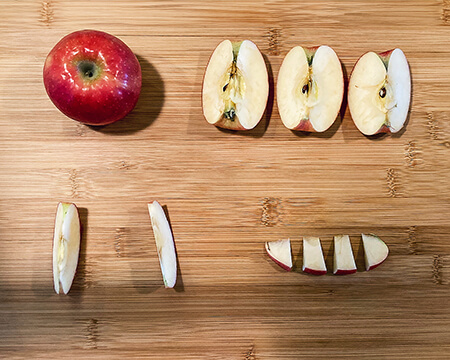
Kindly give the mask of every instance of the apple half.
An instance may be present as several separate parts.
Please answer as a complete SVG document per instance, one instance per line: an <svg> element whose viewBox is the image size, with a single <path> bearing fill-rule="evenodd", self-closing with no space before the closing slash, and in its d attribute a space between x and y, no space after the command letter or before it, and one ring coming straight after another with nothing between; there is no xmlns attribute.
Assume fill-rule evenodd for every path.
<svg viewBox="0 0 450 360"><path fill-rule="evenodd" d="M291 271L293 266L292 259L290 239L281 240L266 242L265 245L266 252L273 261L282 268L287 271Z"/></svg>
<svg viewBox="0 0 450 360"><path fill-rule="evenodd" d="M61 288L64 294L68 293L71 287L74 278L78 263L81 235L80 220L78 210L75 204L69 203L59 203L57 209L54 232L53 247L53 276L55 292L59 295Z"/></svg>
<svg viewBox="0 0 450 360"><path fill-rule="evenodd" d="M277 83L277 100L278 108L282 122L288 129L315 132L322 132L328 129L336 119L342 103L344 91L344 81L341 62L333 49L327 46L321 46L313 48L304 48L299 45L290 50L284 59L279 72Z"/></svg>
<svg viewBox="0 0 450 360"><path fill-rule="evenodd" d="M403 51L397 48L380 54L373 52L366 53L357 61L352 72L349 84L348 97L349 109L353 120L358 129L365 135L372 135L385 132L396 133L403 127L408 115L411 95L411 79L409 66Z"/></svg>
<svg viewBox="0 0 450 360"><path fill-rule="evenodd" d="M173 288L175 285L177 277L177 260L173 235L168 221L164 211L160 204L156 200L154 202L148 205L149 212L157 250L162 274L165 287L168 288Z"/></svg>
<svg viewBox="0 0 450 360"><path fill-rule="evenodd" d="M204 75L202 95L202 104L204 117L209 123L222 128L237 130L248 130L254 128L261 119L266 107L269 91L268 73L264 59L256 45L247 39L241 42L232 42L224 39L215 49L210 59Z"/></svg>
<svg viewBox="0 0 450 360"><path fill-rule="evenodd" d="M370 235L362 234L362 239L363 243L366 269L368 271L373 269L377 267L385 261L389 253L388 247L383 240L378 237L374 235Z"/></svg>
<svg viewBox="0 0 450 360"><path fill-rule="evenodd" d="M343 275L355 273L357 269L355 261L349 236L347 235L338 235L334 237L334 269L333 273L336 275Z"/></svg>
<svg viewBox="0 0 450 360"><path fill-rule="evenodd" d="M303 263L302 270L307 273L315 275L323 275L327 273L327 270L324 258L320 240L318 237L303 237Z"/></svg>

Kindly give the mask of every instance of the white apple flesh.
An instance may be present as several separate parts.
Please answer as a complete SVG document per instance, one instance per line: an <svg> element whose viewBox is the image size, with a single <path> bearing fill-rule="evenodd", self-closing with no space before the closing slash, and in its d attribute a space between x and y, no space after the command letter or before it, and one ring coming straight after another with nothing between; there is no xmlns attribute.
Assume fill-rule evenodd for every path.
<svg viewBox="0 0 450 360"><path fill-rule="evenodd" d="M320 240L318 237L303 237L303 263L302 270L307 273L315 275L323 275L327 273L327 270L324 258Z"/></svg>
<svg viewBox="0 0 450 360"><path fill-rule="evenodd" d="M370 235L362 234L362 238L364 250L366 270L368 271L373 269L377 267L385 261L389 253L388 245L378 237L374 235Z"/></svg>
<svg viewBox="0 0 450 360"><path fill-rule="evenodd" d="M264 59L256 45L247 39L241 42L233 42L225 40L217 46L210 59L203 79L202 101L203 113L208 123L227 129L240 130L248 130L253 128L259 123L266 107L269 90L268 74Z"/></svg>
<svg viewBox="0 0 450 360"><path fill-rule="evenodd" d="M316 132L322 132L328 129L336 119L342 103L344 91L344 82L341 62L333 49L327 46L322 46L314 48L304 48L297 46L290 50L284 59L279 72L277 84L277 102L279 111L283 124L289 129Z"/></svg>
<svg viewBox="0 0 450 360"><path fill-rule="evenodd" d="M268 242L265 243L265 248L267 253L272 260L278 265L282 268L287 271L291 271L293 266L292 261L291 247L289 239L280 240Z"/></svg>
<svg viewBox="0 0 450 360"><path fill-rule="evenodd" d="M55 224L53 244L53 275L55 292L59 295L61 288L64 294L68 293L71 287L77 267L78 262L81 236L80 222L78 210L75 204L65 203L59 203L57 209Z"/></svg>
<svg viewBox="0 0 450 360"><path fill-rule="evenodd" d="M348 235L339 235L334 237L334 269L333 273L336 275L343 275L355 273L357 269L353 254L351 243Z"/></svg>
<svg viewBox="0 0 450 360"><path fill-rule="evenodd" d="M411 79L409 65L403 52L399 48L379 54L369 52L365 54L357 61L352 72L349 84L348 99L349 109L353 120L358 129L365 135L372 135L385 132L396 133L403 127L408 115L411 95Z"/></svg>
<svg viewBox="0 0 450 360"><path fill-rule="evenodd" d="M170 226L164 211L160 204L156 201L152 202L148 207L158 255L165 288L173 288L175 285L177 277L177 260L173 236Z"/></svg>

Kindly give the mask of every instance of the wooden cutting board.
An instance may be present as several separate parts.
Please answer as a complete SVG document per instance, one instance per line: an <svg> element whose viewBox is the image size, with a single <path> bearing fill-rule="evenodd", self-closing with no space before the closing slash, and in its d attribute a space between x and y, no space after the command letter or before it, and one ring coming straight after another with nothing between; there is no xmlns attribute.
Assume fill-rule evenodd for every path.
<svg viewBox="0 0 450 360"><path fill-rule="evenodd" d="M169 359L450 359L450 179L450 4L448 0L387 1L157 1L1 1L0 9L0 358ZM273 90L283 57L295 45L312 46L326 44L336 49L348 77L358 57L370 49L379 52L396 47L403 48L411 67L413 83L412 106L407 128L398 135L367 138L357 131L347 109L330 130L320 135L287 131L280 119ZM61 37L73 31L87 28L103 30L121 38L137 54L143 70L143 88L139 103L131 115L120 122L97 130L64 117L50 102L43 87L42 68L46 55ZM252 131L236 133L222 131L206 123L201 108L202 77L211 52L220 41L252 39L265 55L271 79L269 105L261 125ZM80 261L73 288L68 296L54 294L52 282L52 230L58 201L75 202L81 209L83 230ZM333 235L345 233L351 237L359 271L351 276L308 276L300 272L302 236L320 236L331 269ZM164 289L146 204L156 199L168 209L178 252L180 274L175 290ZM376 233L388 243L391 255L376 271L363 272L363 254L360 242L360 232ZM288 274L275 266L265 254L263 242L290 237L297 270Z"/></svg>

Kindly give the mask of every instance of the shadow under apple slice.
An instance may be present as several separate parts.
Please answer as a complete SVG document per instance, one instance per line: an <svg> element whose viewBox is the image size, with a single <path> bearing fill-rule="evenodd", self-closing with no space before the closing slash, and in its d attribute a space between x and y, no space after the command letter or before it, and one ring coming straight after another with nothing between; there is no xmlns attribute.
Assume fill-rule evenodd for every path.
<svg viewBox="0 0 450 360"><path fill-rule="evenodd" d="M168 210L167 205L163 205L162 207L166 216L174 241L175 252L176 256L177 268L177 277L174 289L177 292L184 292L184 285L183 281L182 274L180 267L179 259L177 249L175 238L173 235L173 230Z"/></svg>
<svg viewBox="0 0 450 360"><path fill-rule="evenodd" d="M80 221L81 231L80 247L79 252L79 257L76 271L72 286L68 294L73 301L78 302L82 301L84 291L91 286L91 282L90 275L86 265L87 245L88 212L87 208L80 207L78 209Z"/></svg>

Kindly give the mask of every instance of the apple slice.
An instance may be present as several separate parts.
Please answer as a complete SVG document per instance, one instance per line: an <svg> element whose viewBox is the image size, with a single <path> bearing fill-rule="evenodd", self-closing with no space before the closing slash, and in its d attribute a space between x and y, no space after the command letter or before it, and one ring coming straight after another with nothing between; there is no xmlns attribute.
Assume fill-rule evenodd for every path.
<svg viewBox="0 0 450 360"><path fill-rule="evenodd" d="M277 84L277 101L279 112L283 123L288 129L316 132L322 132L328 129L334 122L338 114L342 103L344 90L344 82L341 62L333 49L327 46L322 46L314 48L304 48L297 46L290 50L284 59L279 72Z"/></svg>
<svg viewBox="0 0 450 360"><path fill-rule="evenodd" d="M362 234L362 238L365 256L365 262L367 271L371 270L377 267L384 262L387 257L389 253L388 245L378 237L374 235L370 235Z"/></svg>
<svg viewBox="0 0 450 360"><path fill-rule="evenodd" d="M282 268L287 271L291 271L293 266L292 261L290 239L283 239L285 240L280 240L268 242L265 243L265 247L268 254L271 259L278 265Z"/></svg>
<svg viewBox="0 0 450 360"><path fill-rule="evenodd" d="M303 265L302 270L307 273L315 275L323 275L327 273L327 270L324 258L320 240L318 237L303 237Z"/></svg>
<svg viewBox="0 0 450 360"><path fill-rule="evenodd" d="M403 52L399 48L379 54L369 52L365 54L357 61L352 72L349 84L348 101L350 112L353 120L358 129L365 135L372 135L385 132L396 133L403 127L408 114L411 95L411 81L409 65Z"/></svg>
<svg viewBox="0 0 450 360"><path fill-rule="evenodd" d="M241 42L233 42L225 40L217 46L210 59L204 75L202 97L203 113L208 123L224 128L238 130L246 130L254 128L259 122L266 107L269 89L268 75L264 59L256 45L247 39Z"/></svg>
<svg viewBox="0 0 450 360"><path fill-rule="evenodd" d="M154 235L161 269L165 288L172 288L175 286L177 275L177 260L174 242L172 232L170 226L163 209L156 200L152 204L148 204L149 212Z"/></svg>
<svg viewBox="0 0 450 360"><path fill-rule="evenodd" d="M348 235L339 235L334 237L334 269L333 273L337 275L343 275L355 273L357 269L353 254L351 243Z"/></svg>
<svg viewBox="0 0 450 360"><path fill-rule="evenodd" d="M71 287L77 267L78 262L81 236L80 222L78 210L75 204L67 203L59 203L57 209L54 232L53 247L53 269L54 289L58 295L61 287L64 294L68 293Z"/></svg>

